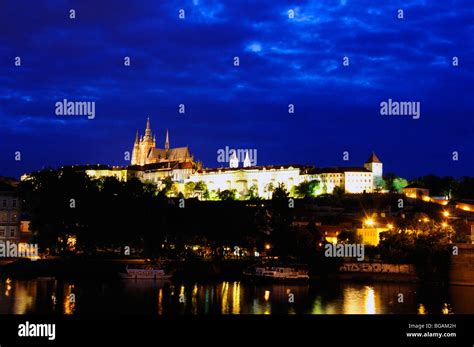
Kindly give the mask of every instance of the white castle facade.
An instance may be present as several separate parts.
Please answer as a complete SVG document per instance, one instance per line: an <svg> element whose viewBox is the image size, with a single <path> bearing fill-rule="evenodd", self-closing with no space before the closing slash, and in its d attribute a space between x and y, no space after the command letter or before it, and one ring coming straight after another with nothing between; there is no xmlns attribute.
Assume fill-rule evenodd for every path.
<svg viewBox="0 0 474 347"><path fill-rule="evenodd" d="M317 194L332 193L337 186L347 193L369 193L374 191L377 178L381 178L383 173L383 164L373 152L369 159L360 167L345 167L323 168L295 165L269 166L252 166L247 156L243 162L239 163L236 155L231 156L228 167L202 169L201 162L195 162L187 147L170 148L168 131L166 132L165 145L163 149L156 148L156 137L152 137L150 122L148 119L144 136L139 138L137 133L132 151L131 166L110 168L105 166L87 167L86 172L89 176L96 177L114 176L120 180L127 180L131 178L137 178L145 182L155 183L159 188L168 177L173 181L177 192L184 192L186 183L191 182L204 182L211 196L215 196L218 192L226 190L235 190L237 198L245 199L251 189L261 197L270 198L274 187L284 183L286 190L291 192L293 188L303 182L308 182L316 180L320 183Z"/></svg>

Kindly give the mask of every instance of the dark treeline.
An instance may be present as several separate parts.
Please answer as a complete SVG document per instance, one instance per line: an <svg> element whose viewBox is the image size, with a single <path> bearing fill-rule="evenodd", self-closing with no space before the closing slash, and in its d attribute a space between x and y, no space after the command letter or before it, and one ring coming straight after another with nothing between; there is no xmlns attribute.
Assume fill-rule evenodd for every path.
<svg viewBox="0 0 474 347"><path fill-rule="evenodd" d="M394 229L383 233L379 247L366 247L368 259L392 262L415 263L419 269L439 269L446 265L450 244L454 242L465 242L466 232L463 222L443 226L442 206L422 201L405 201L403 217L399 214L398 201L404 196L397 193L387 194L348 194L340 193L292 200L282 184L276 187L271 200L254 199L243 201L228 199L220 201L201 201L195 198L169 198L166 193L167 187L159 191L156 186L133 179L123 183L112 177L92 179L85 172L67 168L56 170L45 170L31 174L29 179L23 181L17 186L23 202L23 210L29 216L34 237L42 252L63 255L72 253L93 256L100 250L107 252L120 249L122 255L127 246L132 250L132 254L147 257L196 257L186 246L200 245L210 249L214 259L222 259L224 247L238 247L278 256L283 259L292 259L307 263L322 274L336 270L342 259L328 258L324 256L325 235L316 227L314 209L320 205L341 210L325 217L319 216L319 221L331 225L338 224L350 215L354 218L362 212L373 211L393 211ZM355 229L342 231L338 238L339 243L359 243ZM298 214L305 219L307 223L293 223ZM72 237L76 242L72 250L68 242ZM295 208L288 207L291 200Z"/></svg>
<svg viewBox="0 0 474 347"><path fill-rule="evenodd" d="M307 254L321 238L319 234L305 230L295 233L291 226L292 218L288 206L288 194L281 186L275 189L273 200L265 202L259 200L246 202L233 200L215 201L201 201L193 199L168 198L164 192L157 191L156 186L133 179L126 182L119 181L112 177L92 179L83 172L68 168L56 170L45 170L31 174L30 179L20 182L19 189L23 202L23 207L31 220L31 228L42 251L58 254L68 253L68 241L72 236L76 241L75 249L86 255L92 255L99 249L131 247L142 251L144 256L159 256L171 250L165 245L173 245L173 254L182 254L185 245L202 244L210 246L218 257L223 246L231 247L236 246L259 250L265 249L265 244L272 244L271 251L284 257L296 254Z"/></svg>
<svg viewBox="0 0 474 347"><path fill-rule="evenodd" d="M419 177L411 181L413 183L417 183L425 187L430 190L430 196L448 196L455 199L474 199L474 177L464 177L457 179L450 176L441 177L434 175L427 175L425 176Z"/></svg>

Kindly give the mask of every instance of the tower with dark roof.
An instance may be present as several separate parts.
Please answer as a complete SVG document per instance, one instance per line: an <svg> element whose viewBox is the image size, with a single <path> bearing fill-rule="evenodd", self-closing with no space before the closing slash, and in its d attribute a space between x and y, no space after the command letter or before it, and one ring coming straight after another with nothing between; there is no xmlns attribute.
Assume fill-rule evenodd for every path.
<svg viewBox="0 0 474 347"><path fill-rule="evenodd" d="M376 178L382 178L383 174L383 165L381 161L379 159L373 151L372 153L368 160L364 163L364 167L373 173L374 183Z"/></svg>

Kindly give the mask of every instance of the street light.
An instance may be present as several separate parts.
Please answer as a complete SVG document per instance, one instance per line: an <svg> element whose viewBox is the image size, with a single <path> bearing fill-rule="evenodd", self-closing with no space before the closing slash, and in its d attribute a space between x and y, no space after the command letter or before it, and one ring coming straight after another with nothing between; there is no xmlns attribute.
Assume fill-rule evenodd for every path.
<svg viewBox="0 0 474 347"><path fill-rule="evenodd" d="M271 246L270 244L265 244L265 249L268 250L272 247Z"/></svg>
<svg viewBox="0 0 474 347"><path fill-rule="evenodd" d="M442 225L443 228L445 228L449 225L445 222L443 222Z"/></svg>
<svg viewBox="0 0 474 347"><path fill-rule="evenodd" d="M372 220L374 219L368 218L367 218L364 223L369 226L372 226L376 223Z"/></svg>
<svg viewBox="0 0 474 347"><path fill-rule="evenodd" d="M443 216L445 217L449 217L450 215L449 211L445 211L447 210L443 211Z"/></svg>

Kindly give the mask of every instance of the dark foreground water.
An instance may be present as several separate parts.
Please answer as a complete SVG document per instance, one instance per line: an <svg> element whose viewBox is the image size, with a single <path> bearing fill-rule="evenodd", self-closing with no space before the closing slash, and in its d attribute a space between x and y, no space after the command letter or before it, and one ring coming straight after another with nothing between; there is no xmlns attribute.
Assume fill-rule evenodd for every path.
<svg viewBox="0 0 474 347"><path fill-rule="evenodd" d="M382 283L368 284L345 282L306 284L258 284L240 281L197 283L177 283L170 281L136 280L92 281L67 282L60 280L50 279L21 280L6 278L0 278L0 314L58 313L69 314L167 314L324 314L389 314L393 313L428 314L474 313L474 287Z"/></svg>

